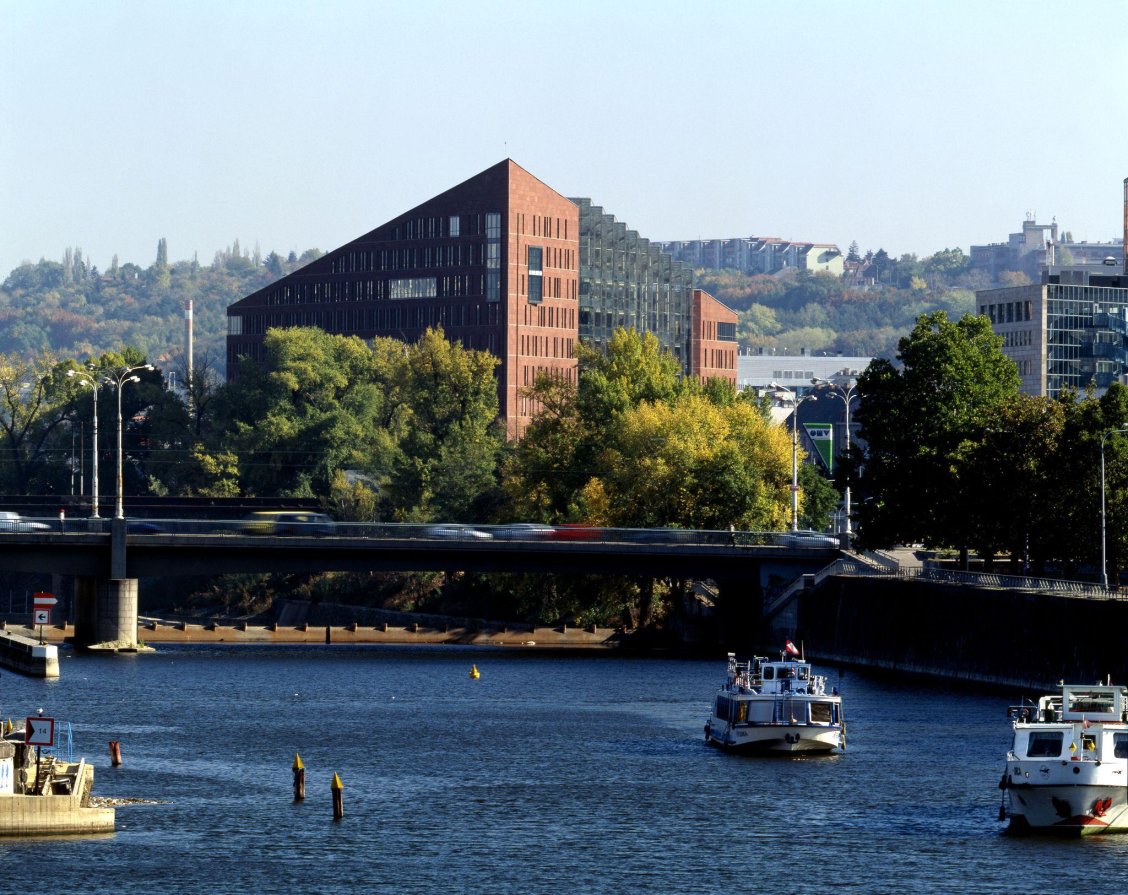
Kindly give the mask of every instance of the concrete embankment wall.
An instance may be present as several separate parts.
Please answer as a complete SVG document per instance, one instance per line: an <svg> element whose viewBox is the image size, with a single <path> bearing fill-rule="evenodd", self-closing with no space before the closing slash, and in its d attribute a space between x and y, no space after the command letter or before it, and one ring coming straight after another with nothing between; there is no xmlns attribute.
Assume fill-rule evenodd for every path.
<svg viewBox="0 0 1128 895"><path fill-rule="evenodd" d="M1128 683L1128 600L1095 600L1028 592L876 578L835 576L799 597L794 636L804 642L808 655L829 661L957 679L1044 688L1064 679L1068 682L1095 682L1111 675L1113 682Z"/></svg>
<svg viewBox="0 0 1128 895"><path fill-rule="evenodd" d="M33 677L55 678L59 676L58 647L50 643L40 644L32 630L28 628L26 636L5 630L0 630L0 666Z"/></svg>

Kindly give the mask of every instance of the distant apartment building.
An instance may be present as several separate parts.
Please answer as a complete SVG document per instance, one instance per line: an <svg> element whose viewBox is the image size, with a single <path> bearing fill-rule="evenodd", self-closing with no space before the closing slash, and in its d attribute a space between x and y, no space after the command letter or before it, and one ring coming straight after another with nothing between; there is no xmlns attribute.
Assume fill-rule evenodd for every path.
<svg viewBox="0 0 1128 895"><path fill-rule="evenodd" d="M1021 272L1036 282L1041 281L1043 271L1082 267L1115 268L1111 273L1123 273L1124 240L1104 242L1075 241L1070 233L1061 231L1056 219L1049 224L1038 224L1032 214L1028 214L1020 232L1010 234L1007 242L970 246L969 269L985 272L995 281L1003 271Z"/></svg>
<svg viewBox="0 0 1128 895"><path fill-rule="evenodd" d="M844 256L836 245L790 241L772 237L740 238L662 242L657 244L662 251L667 252L674 258L695 268L714 269L733 269L749 275L779 273L786 270L822 271L841 276L844 271Z"/></svg>
<svg viewBox="0 0 1128 895"><path fill-rule="evenodd" d="M667 254L587 199L567 199L508 158L228 307L227 377L237 376L239 357L263 361L265 333L272 327L314 326L336 334L416 340L430 327L442 327L446 336L467 348L489 351L498 358L499 410L511 438L520 434L538 409L525 392L539 374L575 379L575 340L604 345L618 326L654 333L688 374L736 379L734 314L710 296L695 297L692 267ZM695 309L703 326L695 330Z"/></svg>

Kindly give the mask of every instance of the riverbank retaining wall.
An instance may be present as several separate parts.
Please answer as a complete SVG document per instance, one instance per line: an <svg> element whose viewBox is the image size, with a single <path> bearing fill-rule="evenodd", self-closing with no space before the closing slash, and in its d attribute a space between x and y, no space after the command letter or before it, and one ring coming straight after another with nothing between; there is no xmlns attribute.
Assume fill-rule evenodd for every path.
<svg viewBox="0 0 1128 895"><path fill-rule="evenodd" d="M834 576L799 596L793 630L774 632L804 643L808 656L839 663L953 679L1043 688L1055 686L1058 681L1093 682L1111 677L1114 682L1128 683L1128 600L1099 600L1012 590L946 585L909 580L866 577Z"/></svg>

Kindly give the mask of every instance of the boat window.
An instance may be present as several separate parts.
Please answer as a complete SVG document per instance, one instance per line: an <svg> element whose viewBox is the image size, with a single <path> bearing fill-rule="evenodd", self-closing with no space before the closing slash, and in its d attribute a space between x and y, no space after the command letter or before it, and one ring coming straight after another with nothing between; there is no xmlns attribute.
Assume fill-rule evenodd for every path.
<svg viewBox="0 0 1128 895"><path fill-rule="evenodd" d="M810 668L802 665L799 669L799 680L809 680L810 674Z"/></svg>
<svg viewBox="0 0 1128 895"><path fill-rule="evenodd" d="M1112 692L1070 691L1067 711L1085 713L1109 713L1114 711L1114 697Z"/></svg>
<svg viewBox="0 0 1128 895"><path fill-rule="evenodd" d="M727 720L729 719L729 700L724 697L717 697L716 704L715 715L719 718Z"/></svg>
<svg viewBox="0 0 1128 895"><path fill-rule="evenodd" d="M828 702L813 702L810 707L811 723L824 723L829 724L832 720L832 704Z"/></svg>
<svg viewBox="0 0 1128 895"><path fill-rule="evenodd" d="M766 680L773 680L775 677L775 670L774 666L766 666L763 671L763 678Z"/></svg>
<svg viewBox="0 0 1128 895"><path fill-rule="evenodd" d="M1026 753L1028 757L1057 757L1061 755L1063 740L1063 731L1043 732L1034 731L1030 733Z"/></svg>
<svg viewBox="0 0 1128 895"><path fill-rule="evenodd" d="M736 703L736 716L734 720L737 723L746 722L748 717L748 703L745 701L738 701Z"/></svg>
<svg viewBox="0 0 1128 895"><path fill-rule="evenodd" d="M1114 757L1122 759L1128 758L1128 733L1114 733Z"/></svg>

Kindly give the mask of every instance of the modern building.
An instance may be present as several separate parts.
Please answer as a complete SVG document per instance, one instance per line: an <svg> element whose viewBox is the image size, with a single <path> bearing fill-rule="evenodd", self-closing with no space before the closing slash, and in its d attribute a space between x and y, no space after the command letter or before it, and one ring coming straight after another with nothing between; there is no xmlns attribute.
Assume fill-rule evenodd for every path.
<svg viewBox="0 0 1128 895"><path fill-rule="evenodd" d="M713 269L733 269L748 274L776 274L786 270L821 271L841 276L845 269L845 258L836 245L783 240L775 237L754 237L662 242L657 244L661 250L694 268Z"/></svg>
<svg viewBox="0 0 1128 895"><path fill-rule="evenodd" d="M1101 264L1046 265L1037 284L976 292L978 313L990 319L993 330L1004 338L1003 351L1016 362L1024 393L1053 397L1068 389L1080 393L1091 387L1099 396L1115 381L1128 382L1128 281L1125 248L1128 244L1128 178L1124 182L1124 241L1103 244Z"/></svg>
<svg viewBox="0 0 1128 895"><path fill-rule="evenodd" d="M737 358L737 387L742 390L751 388L765 390L777 385L801 395L812 389L814 379L832 379L844 370L860 373L868 367L873 358L865 356L816 355L805 351L799 355L743 354Z"/></svg>
<svg viewBox="0 0 1128 895"><path fill-rule="evenodd" d="M695 306L692 269L664 253L587 199L568 200L508 158L228 307L227 377L237 376L239 357L262 361L266 331L273 327L315 326L330 332L372 339L382 336L415 341L430 327L441 326L448 339L498 356L499 405L510 438L520 434L537 409L525 392L539 374L575 379L574 345L578 337L602 345L619 326L654 332L690 374L694 306L720 324L712 333L708 370L735 380L735 317L712 298ZM727 354L711 343L730 345Z"/></svg>

